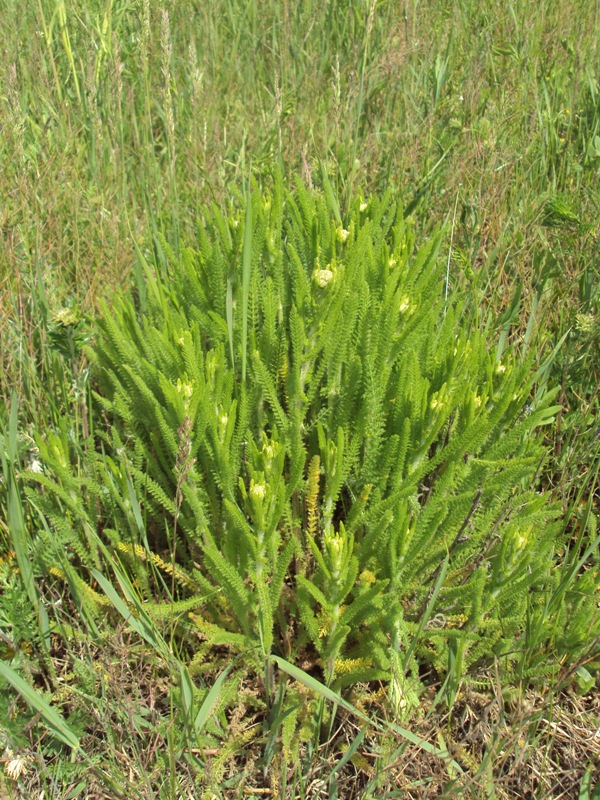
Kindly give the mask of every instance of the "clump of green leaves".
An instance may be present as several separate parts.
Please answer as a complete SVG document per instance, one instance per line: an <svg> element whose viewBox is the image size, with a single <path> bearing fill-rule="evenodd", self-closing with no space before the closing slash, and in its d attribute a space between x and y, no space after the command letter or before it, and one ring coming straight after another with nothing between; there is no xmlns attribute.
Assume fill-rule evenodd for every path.
<svg viewBox="0 0 600 800"><path fill-rule="evenodd" d="M175 601L189 633L213 644L317 663L329 683L339 686L370 679L393 680L399 704L403 702L406 680L424 660L459 679L468 667L494 655L515 653L515 639L551 587L557 531L554 509L533 488L544 453L534 432L553 418L552 391L533 399L531 365L510 351L498 362L493 345L470 324L458 300L446 298L438 235L417 251L399 199L391 194L356 203L343 221L333 192L312 192L298 182L292 193L275 177L271 194L247 197L245 212L207 208L199 225L197 246L176 256L163 244L167 266L139 277L137 297L121 296L104 313L93 354L105 432L95 428L103 443L82 460L88 472L69 488L65 470L56 469L56 494L70 511L52 519L81 569L94 570L102 558L90 529L100 530L130 569L147 600Z"/></svg>

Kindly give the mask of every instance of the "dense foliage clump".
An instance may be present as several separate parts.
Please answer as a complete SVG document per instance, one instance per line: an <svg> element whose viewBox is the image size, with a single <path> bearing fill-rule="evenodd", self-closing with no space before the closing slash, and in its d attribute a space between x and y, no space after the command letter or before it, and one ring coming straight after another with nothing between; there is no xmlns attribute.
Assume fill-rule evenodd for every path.
<svg viewBox="0 0 600 800"><path fill-rule="evenodd" d="M212 207L200 222L197 249L184 249L178 258L164 245L166 269L139 277L137 299L124 295L105 311L94 351L99 403L106 421L96 429L103 447L86 453L81 496L57 468L51 503L61 499L60 517L48 510L59 540L80 575L102 563L96 533L125 561L148 603L171 601L187 621L179 624L209 643L318 664L326 681L339 685L372 679L394 679L401 695L405 679L424 661L459 679L468 665L518 652L514 639L542 608L550 588L557 530L552 509L534 486L544 452L534 430L552 419L551 393L532 399L531 365L508 350L502 360L445 288L437 237L416 252L400 203L391 195L356 204L344 228L335 198L307 190L300 183L289 193L276 177L272 193L248 200L245 215L227 217Z"/></svg>

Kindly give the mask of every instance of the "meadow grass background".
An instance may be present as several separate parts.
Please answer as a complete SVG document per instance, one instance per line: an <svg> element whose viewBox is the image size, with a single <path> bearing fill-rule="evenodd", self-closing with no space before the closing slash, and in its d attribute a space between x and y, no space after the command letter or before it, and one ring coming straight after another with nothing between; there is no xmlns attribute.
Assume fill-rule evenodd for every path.
<svg viewBox="0 0 600 800"><path fill-rule="evenodd" d="M275 165L319 188L325 170L346 209L352 198L395 188L415 221L418 241L446 225L445 251L451 288L467 292L480 323L487 326L493 348L501 337L535 347L541 361L565 337L551 369L563 409L548 437L552 453L543 481L575 521L590 507L598 511L600 288L600 3L590 0L528 3L422 0L291 2L286 0L126 1L2 0L0 18L0 234L0 421L6 425L12 392L18 393L22 434L54 424L67 412L75 416L75 435L87 435L87 369L83 350L99 301L133 280L137 262L135 244L160 264L162 235L175 251L194 242L200 206L211 201L227 209L251 174L259 184ZM550 779L523 768L520 784L495 782L493 771L471 790L474 796L555 797L563 779L570 796L579 797L588 761L578 753L545 764ZM113 641L111 657L130 687L136 670L157 680L149 655ZM550 745L524 717L502 733L512 743L529 742L534 753ZM152 770L137 742L127 756L141 775ZM588 713L573 700L561 700L558 713L573 714ZM11 548L7 525L0 515L0 546L6 554ZM57 777L45 775L46 789L61 798ZM89 643L79 643L85 658L99 657ZM124 722L122 736L135 740L138 730ZM308 781L299 796L318 796ZM112 753L115 775L127 771ZM120 709L123 698L113 696L111 709ZM427 796L423 787L410 796Z"/></svg>

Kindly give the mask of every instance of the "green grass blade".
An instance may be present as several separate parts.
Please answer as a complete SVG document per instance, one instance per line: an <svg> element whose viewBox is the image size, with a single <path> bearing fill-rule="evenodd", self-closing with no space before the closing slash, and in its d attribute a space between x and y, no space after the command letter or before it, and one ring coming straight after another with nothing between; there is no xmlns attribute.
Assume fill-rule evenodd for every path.
<svg viewBox="0 0 600 800"><path fill-rule="evenodd" d="M593 785L593 766L589 765L586 770L580 784L579 791L578 800L600 800L600 780Z"/></svg>
<svg viewBox="0 0 600 800"><path fill-rule="evenodd" d="M194 691L193 683L188 669L184 664L180 664L180 677L181 699L182 710L186 724L188 724L191 719L193 709Z"/></svg>
<svg viewBox="0 0 600 800"><path fill-rule="evenodd" d="M321 167L322 179L326 197L331 210L333 211L337 224L342 225L342 219L339 204L334 190L328 175L325 165L321 162Z"/></svg>
<svg viewBox="0 0 600 800"><path fill-rule="evenodd" d="M93 772L111 791L115 798L122 798L126 796L121 789L103 769L92 762L89 756L81 747L79 738L58 711L54 708L12 668L0 659L0 675L22 696L32 709L44 719L49 730L54 737L74 750L78 751Z"/></svg>
<svg viewBox="0 0 600 800"><path fill-rule="evenodd" d="M279 668L290 676L327 700L342 707L350 713L356 716L363 721L375 727L379 726L376 722L372 720L348 702L342 698L340 694L334 691L298 667L275 655L271 655L270 658Z"/></svg>
<svg viewBox="0 0 600 800"><path fill-rule="evenodd" d="M283 671L318 694L326 700L338 705L361 720L379 730L387 728L428 753L448 761L447 754L442 750L436 747L405 728L387 721L383 723L371 719L337 693L317 680L301 669L278 656L273 655L269 658ZM462 769L456 761L451 759L448 763L455 769L462 773Z"/></svg>
<svg viewBox="0 0 600 800"><path fill-rule="evenodd" d="M449 555L447 555L442 565L432 594L424 614L421 619L416 633L409 647L404 660L404 670L408 668L409 662L419 640L419 638L433 611L438 596L443 584L449 564Z"/></svg>
<svg viewBox="0 0 600 800"><path fill-rule="evenodd" d="M248 306L250 286L252 259L252 217L251 194L248 190L246 209L246 213L242 259L242 382L245 382L247 363L247 340L248 318Z"/></svg>
<svg viewBox="0 0 600 800"><path fill-rule="evenodd" d="M332 776L341 771L341 770L352 758L364 740L367 728L362 728L352 742L332 771L330 776Z"/></svg>
<svg viewBox="0 0 600 800"><path fill-rule="evenodd" d="M118 611L130 627L152 646L155 651L168 662L171 658L170 650L166 642L150 618L144 610L142 605L132 591L128 591L127 578L112 564L122 589L128 600L134 608L130 609L119 595L114 587L106 577L96 570L90 572Z"/></svg>
<svg viewBox="0 0 600 800"><path fill-rule="evenodd" d="M218 701L223 684L233 668L236 662L234 661L222 671L217 679L207 694L199 710L195 720L194 727L197 734L201 732L209 719Z"/></svg>
<svg viewBox="0 0 600 800"><path fill-rule="evenodd" d="M8 439L8 450L9 458L12 464L16 463L18 454L17 447L18 414L18 400L16 392L12 392L9 422Z"/></svg>
<svg viewBox="0 0 600 800"><path fill-rule="evenodd" d="M92 636L98 639L100 638L100 631L92 613L89 613L84 602L79 588L73 579L74 569L68 560L68 556L64 549L57 545L56 557L57 563L62 564L62 568L64 576L79 611ZM51 541L53 536L52 531L41 509L29 498L30 506L34 509L38 516L41 525L50 541ZM62 623L57 619L58 627L58 631L62 631Z"/></svg>
<svg viewBox="0 0 600 800"><path fill-rule="evenodd" d="M146 528L131 476L127 470L127 481L128 493L130 502L136 525L142 541L148 553L150 552L150 546L147 537Z"/></svg>
<svg viewBox="0 0 600 800"><path fill-rule="evenodd" d="M233 329L233 300L232 279L228 278L227 283L226 306L226 317L230 350L232 368L235 368L234 348Z"/></svg>
<svg viewBox="0 0 600 800"><path fill-rule="evenodd" d="M20 495L18 489L15 471L15 465L18 461L17 440L18 416L18 403L16 393L12 394L8 436L9 463L3 456L2 461L2 466L8 488L7 505L7 518L9 534L23 583L28 597L37 614L39 627L46 647L50 647L50 628L47 612L40 599L35 582L29 552L30 542Z"/></svg>
<svg viewBox="0 0 600 800"><path fill-rule="evenodd" d="M550 354L543 362L538 369L534 377L534 384L544 386L548 379L548 375L550 368L555 360L557 355L568 336L570 332L569 328L560 339Z"/></svg>
<svg viewBox="0 0 600 800"><path fill-rule="evenodd" d="M25 682L21 676L7 664L0 660L0 675L18 691L32 708L42 716L54 736L65 744L74 749L80 749L80 740L67 724L63 718L35 689Z"/></svg>

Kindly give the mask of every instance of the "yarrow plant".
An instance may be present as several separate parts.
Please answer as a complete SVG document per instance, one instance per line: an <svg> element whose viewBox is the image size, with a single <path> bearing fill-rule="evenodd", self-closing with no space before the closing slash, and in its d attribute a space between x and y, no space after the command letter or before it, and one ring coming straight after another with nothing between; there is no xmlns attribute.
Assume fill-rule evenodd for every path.
<svg viewBox="0 0 600 800"><path fill-rule="evenodd" d="M391 680L399 706L406 705L408 678L417 684L420 663L457 675L494 655L509 665L519 635L551 586L557 528L554 511L534 487L543 454L535 429L553 419L552 393L532 398L531 364L507 350L500 364L490 341L471 325L459 302L444 299L444 269L438 256L440 236L417 250L400 202L391 194L357 203L343 224L333 195L307 190L300 182L290 193L276 176L271 194L249 198L245 213L225 215L215 208L205 210L195 247L175 255L164 245L169 269L147 269L136 298L125 294L105 309L93 351L97 396L105 423L76 493L65 467L37 477L59 497L63 513L46 510L55 536L72 559L63 567L73 587L82 587L82 576L103 561L91 529L126 562L149 606L164 601L166 554L174 546L170 601L180 614L180 630L206 654L217 645L315 665L329 684L338 687L369 679ZM93 608L93 594L80 588L81 600Z"/></svg>

